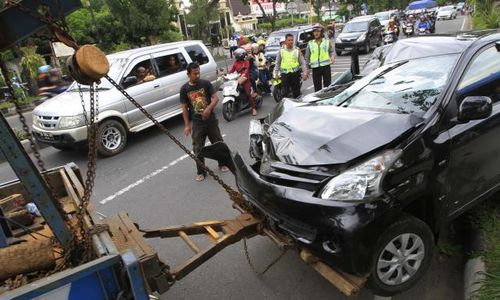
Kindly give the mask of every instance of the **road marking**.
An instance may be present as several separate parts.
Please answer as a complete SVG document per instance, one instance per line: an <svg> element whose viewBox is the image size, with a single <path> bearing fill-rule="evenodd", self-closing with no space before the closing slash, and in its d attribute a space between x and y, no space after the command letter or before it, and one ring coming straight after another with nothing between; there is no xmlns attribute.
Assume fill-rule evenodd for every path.
<svg viewBox="0 0 500 300"><path fill-rule="evenodd" d="M105 204L113 200L134 188L140 185L150 179L165 171L170 168L189 157L187 154L185 154L166 165L156 170L145 176L133 183L122 189L110 196L98 202L101 204ZM226 133L221 136L226 137ZM208 142L205 144L208 145Z"/></svg>
<svg viewBox="0 0 500 300"><path fill-rule="evenodd" d="M461 30L459 31L464 31L465 27L466 20L469 18L465 17L464 18L462 23Z"/></svg>

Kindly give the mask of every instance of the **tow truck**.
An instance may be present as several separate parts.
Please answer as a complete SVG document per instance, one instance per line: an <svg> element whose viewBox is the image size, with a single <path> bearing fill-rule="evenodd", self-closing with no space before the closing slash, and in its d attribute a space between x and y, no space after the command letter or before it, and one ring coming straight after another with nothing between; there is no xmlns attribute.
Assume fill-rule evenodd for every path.
<svg viewBox="0 0 500 300"><path fill-rule="evenodd" d="M17 180L0 184L0 299L148 299L168 291L174 283L180 280L226 247L258 235L266 235L284 252L289 249L296 250L304 261L310 265L346 295L356 294L363 287L366 277L358 277L335 270L321 261L307 250L298 248L289 237L273 229L262 215L251 209L241 194L231 188L207 168L207 170L227 192L237 213L234 219L197 222L192 224L149 229L143 229L124 212L108 218L101 218L91 205L90 200L95 172L95 139L89 138L89 160L88 169L85 178L73 162L50 170L45 170L36 145L31 138L31 144L40 171L25 150L2 114L0 114L0 151L17 176ZM56 39L77 50L70 63L70 72L77 82L93 86L103 77L107 79L105 57L97 48L88 45L81 47L62 29L64 16L81 7L80 0L24 0L7 2L5 7L0 8L0 52L8 49L33 34L48 27ZM177 238L185 243L193 253L192 257L173 268L159 257L155 249L147 242L147 238ZM96 104L93 100L91 87L90 108L87 125L91 138L95 127ZM165 127L149 116L151 120L192 158L197 159L190 151L176 140ZM204 234L211 243L207 248L201 248L189 237ZM0 66L7 84L14 95L4 62L0 60ZM143 108L122 90L129 100L147 115ZM20 119L24 119L18 103L14 100ZM24 122L26 134L31 137L28 127ZM279 260L281 254L266 270Z"/></svg>

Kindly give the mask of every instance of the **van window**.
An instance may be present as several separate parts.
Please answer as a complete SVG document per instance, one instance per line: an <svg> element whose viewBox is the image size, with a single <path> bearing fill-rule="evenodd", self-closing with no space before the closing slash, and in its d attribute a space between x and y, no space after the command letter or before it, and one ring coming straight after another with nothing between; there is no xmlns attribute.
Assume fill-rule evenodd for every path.
<svg viewBox="0 0 500 300"><path fill-rule="evenodd" d="M154 80L158 77L153 67L150 59L145 59L135 64L131 71L125 77L122 82L122 86L126 88L132 85L135 85ZM125 79L135 77L136 80L130 81Z"/></svg>
<svg viewBox="0 0 500 300"><path fill-rule="evenodd" d="M209 62L209 58L201 47L202 46L196 45L193 45L185 47L186 50L193 62L197 62L200 66Z"/></svg>
<svg viewBox="0 0 500 300"><path fill-rule="evenodd" d="M161 56L154 59L158 67L159 77L162 77L177 73L186 70L187 63L185 58L182 53L174 53L169 55Z"/></svg>

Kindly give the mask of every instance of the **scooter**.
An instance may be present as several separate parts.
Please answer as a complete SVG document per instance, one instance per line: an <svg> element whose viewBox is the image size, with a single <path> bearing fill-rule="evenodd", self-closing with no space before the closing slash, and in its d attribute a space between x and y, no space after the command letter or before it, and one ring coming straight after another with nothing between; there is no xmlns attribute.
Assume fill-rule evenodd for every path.
<svg viewBox="0 0 500 300"><path fill-rule="evenodd" d="M397 35L395 31L389 30L391 31L388 31L384 32L384 43L385 45L393 43L397 41Z"/></svg>
<svg viewBox="0 0 500 300"><path fill-rule="evenodd" d="M414 24L410 22L408 22L403 24L403 31L406 37L410 37L410 36L414 35L415 31L414 28Z"/></svg>
<svg viewBox="0 0 500 300"><path fill-rule="evenodd" d="M62 93L68 89L70 85L53 85L55 86L44 87L40 88L37 95L39 98L39 100L44 101L51 98L56 96Z"/></svg>
<svg viewBox="0 0 500 300"><path fill-rule="evenodd" d="M221 77L223 81L223 88L222 92L223 98L223 116L225 120L229 122L233 120L238 112L251 108L244 91L243 84L246 80L251 80L236 72L226 75L222 73ZM258 93L255 99L256 108L260 108L262 104L262 97Z"/></svg>
<svg viewBox="0 0 500 300"><path fill-rule="evenodd" d="M430 30L425 28L419 28L418 30L418 34L421 35L425 35L430 34Z"/></svg>

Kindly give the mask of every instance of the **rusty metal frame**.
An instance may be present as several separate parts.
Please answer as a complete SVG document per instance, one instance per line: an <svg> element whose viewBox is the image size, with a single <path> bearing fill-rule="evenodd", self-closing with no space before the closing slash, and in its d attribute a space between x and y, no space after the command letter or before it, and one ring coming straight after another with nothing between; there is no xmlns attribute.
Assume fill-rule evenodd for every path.
<svg viewBox="0 0 500 300"><path fill-rule="evenodd" d="M228 246L238 242L242 239L252 237L259 234L260 228L263 221L260 219L245 212L234 219L219 221L211 221L194 223L189 225L174 226L154 229L139 229L140 232L144 233L144 238L169 238L180 237L188 246L193 251L195 255L182 263L170 272L172 276L173 280L179 280L183 278L209 259ZM188 237L194 235L201 235L201 233L206 235L213 244L202 250Z"/></svg>

